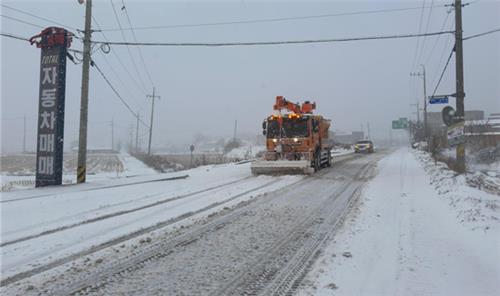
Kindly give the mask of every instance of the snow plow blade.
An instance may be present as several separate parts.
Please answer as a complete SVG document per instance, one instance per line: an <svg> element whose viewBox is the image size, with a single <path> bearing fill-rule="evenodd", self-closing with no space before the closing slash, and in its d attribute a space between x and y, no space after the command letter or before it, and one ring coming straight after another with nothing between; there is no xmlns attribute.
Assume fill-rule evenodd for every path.
<svg viewBox="0 0 500 296"><path fill-rule="evenodd" d="M270 175L283 175L302 174L306 174L308 175L314 173L314 169L310 165L310 161L305 160L291 161L283 160L273 161L269 161L260 160L252 162L251 166L251 170L252 174L257 175L263 174Z"/></svg>

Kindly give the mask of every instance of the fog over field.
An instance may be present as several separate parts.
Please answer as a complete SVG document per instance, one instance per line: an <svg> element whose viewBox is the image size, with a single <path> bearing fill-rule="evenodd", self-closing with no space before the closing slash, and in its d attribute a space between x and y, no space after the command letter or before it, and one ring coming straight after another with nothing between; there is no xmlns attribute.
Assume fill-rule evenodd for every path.
<svg viewBox="0 0 500 296"><path fill-rule="evenodd" d="M152 81L148 77L137 47L111 46L108 55L95 47L92 57L126 101L149 124L151 100L145 97L152 92L153 84L161 98L156 104L153 138L153 148L169 148L186 149L198 134L213 138L232 137L234 121L238 120L238 134L260 135L262 119L271 113L275 96L282 95L293 101L313 100L317 103L317 113L331 119L334 132L365 129L369 121L372 136L377 140L389 136L391 120L403 117L416 118L414 103L418 100L423 101L422 80L408 74L422 70L420 64L426 65L428 94L432 93L453 45L453 35L402 39L290 45L217 47L179 47L141 46L142 54ZM421 7L421 1L330 1L316 2L262 1L184 2L162 1L127 1L124 9L121 1L114 1L122 28L130 27L124 10L129 14L138 42L247 42L338 38L434 32L453 29L454 16L445 5L450 1L433 1L434 9L418 9L380 13L306 18L283 21L241 23L242 21L337 14L364 11ZM39 84L40 50L27 42L1 37L1 150L2 154L22 151L23 138L23 118L26 117L27 151L35 151ZM486 115L500 110L500 33L464 41L465 110L484 110ZM135 132L135 120L95 69L91 68L90 79L88 147L110 147L111 121L114 120L115 142L125 146ZM84 28L85 6L74 1L2 1L3 5L17 8L65 25L78 36L83 36L75 30ZM67 60L65 147L69 148L78 138L81 77L81 64L76 65ZM473 1L463 11L464 37L500 27L500 1ZM93 29L118 29L110 1L93 1ZM28 38L39 33L41 28L2 17L1 31ZM455 92L455 61L453 56L436 94L450 94ZM44 27L54 24L2 7L2 14ZM124 41L120 30L111 30L104 33L94 32L92 40ZM140 137L142 148L147 146L147 129L141 126ZM82 41L75 37L71 49L82 50ZM160 29L139 29L145 26L173 26ZM134 41L130 30L124 30L127 41ZM440 111L443 105L429 106L429 111ZM206 25L213 22L239 22L223 25ZM430 14L429 22L420 22L422 13L425 21ZM190 24L205 24L198 26L177 26Z"/></svg>

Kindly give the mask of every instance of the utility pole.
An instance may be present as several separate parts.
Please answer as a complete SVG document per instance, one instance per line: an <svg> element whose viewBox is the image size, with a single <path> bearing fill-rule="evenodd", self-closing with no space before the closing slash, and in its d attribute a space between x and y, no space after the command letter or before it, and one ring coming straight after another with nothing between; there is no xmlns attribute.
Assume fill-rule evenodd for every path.
<svg viewBox="0 0 500 296"><path fill-rule="evenodd" d="M111 150L115 149L114 148L114 121L112 117L111 124Z"/></svg>
<svg viewBox="0 0 500 296"><path fill-rule="evenodd" d="M139 123L140 117L139 113L137 113L136 124L136 129L135 146L135 153L138 153L138 141L139 137L138 139L139 129Z"/></svg>
<svg viewBox="0 0 500 296"><path fill-rule="evenodd" d="M151 155L151 149L152 135L153 125L154 107L154 102L156 98L160 99L160 96L156 96L155 93L155 87L153 87L153 94L151 95L147 95L147 97L152 99L151 119L150 122L149 138L148 149L148 155Z"/></svg>
<svg viewBox="0 0 500 296"><path fill-rule="evenodd" d="M370 130L370 126L368 121L367 124L367 139L370 140L371 139Z"/></svg>
<svg viewBox="0 0 500 296"><path fill-rule="evenodd" d="M465 95L464 88L463 57L462 18L462 5L461 0L455 0L455 46L456 68L456 115L460 123L465 121L464 99ZM456 168L458 173L465 173L465 142L462 142L457 146L456 151L456 158L457 164Z"/></svg>
<svg viewBox="0 0 500 296"><path fill-rule="evenodd" d="M426 82L426 74L425 67L422 63L420 66L422 66L423 70L420 74L420 72L414 73L410 73L410 76L419 76L423 78L423 82L424 102L424 136L427 142L428 134L427 115L427 101ZM419 116L418 113L417 111L417 116Z"/></svg>
<svg viewBox="0 0 500 296"><path fill-rule="evenodd" d="M23 153L26 153L26 115L24 115L23 122Z"/></svg>
<svg viewBox="0 0 500 296"><path fill-rule="evenodd" d="M87 143L88 103L89 85L89 72L90 62L91 40L91 22L92 0L87 0L86 5L85 24L83 53L82 72L81 100L80 117L79 143L77 173L77 183L84 183L86 180L86 165Z"/></svg>
<svg viewBox="0 0 500 296"><path fill-rule="evenodd" d="M427 140L428 136L428 129L427 110L427 101L426 82L426 74L425 67L422 63L421 65L423 69L423 78L424 96L424 134Z"/></svg>
<svg viewBox="0 0 500 296"><path fill-rule="evenodd" d="M419 103L417 99L417 103L413 105L416 105L417 111L416 110L417 120L417 125L421 124L420 123L420 114Z"/></svg>
<svg viewBox="0 0 500 296"><path fill-rule="evenodd" d="M233 137L233 141L236 141L237 127L237 120L235 120L234 127Z"/></svg>

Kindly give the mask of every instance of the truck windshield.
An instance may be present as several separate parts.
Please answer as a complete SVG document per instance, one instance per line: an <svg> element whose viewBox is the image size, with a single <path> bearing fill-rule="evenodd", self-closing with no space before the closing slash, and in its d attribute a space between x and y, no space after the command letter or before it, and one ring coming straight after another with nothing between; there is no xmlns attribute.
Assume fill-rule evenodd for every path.
<svg viewBox="0 0 500 296"><path fill-rule="evenodd" d="M309 135L308 130L308 122L307 118L284 118L283 121L283 126L285 134L284 136L287 137L306 137Z"/></svg>
<svg viewBox="0 0 500 296"><path fill-rule="evenodd" d="M270 138L275 138L279 137L280 132L279 129L279 124L277 120L268 120L267 123L267 137Z"/></svg>
<svg viewBox="0 0 500 296"><path fill-rule="evenodd" d="M276 138L280 136L284 138L299 137L306 137L309 135L308 130L307 118L283 118L283 127L280 134L279 124L277 120L267 120L267 138Z"/></svg>

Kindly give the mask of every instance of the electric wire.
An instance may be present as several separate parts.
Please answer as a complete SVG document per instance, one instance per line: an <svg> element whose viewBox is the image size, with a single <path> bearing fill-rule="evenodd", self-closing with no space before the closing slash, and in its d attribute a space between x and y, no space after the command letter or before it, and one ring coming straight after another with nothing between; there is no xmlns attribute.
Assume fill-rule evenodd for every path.
<svg viewBox="0 0 500 296"><path fill-rule="evenodd" d="M417 36L416 45L413 61L411 69L413 70L415 67L417 61L417 57L419 50L420 37L419 39ZM418 30L418 34L421 34L421 27L422 27L425 3L425 0L423 0L422 4L420 17L419 22Z"/></svg>
<svg viewBox="0 0 500 296"><path fill-rule="evenodd" d="M385 35L361 37L336 38L326 39L295 40L273 41L242 42L217 42L213 43L191 42L131 42L111 41L107 42L99 41L92 41L92 43L106 43L110 45L131 46L162 46L183 47L187 46L200 47L212 47L235 46L250 46L273 45L307 44L312 43L327 43L344 42L357 41L376 40L395 39L410 38L426 36L435 36L445 34L453 34L455 31L440 31L438 32L434 32L422 34L409 34L389 35Z"/></svg>
<svg viewBox="0 0 500 296"><path fill-rule="evenodd" d="M440 72L445 63L446 55L447 51L449 50L450 46L453 48L454 42L453 40L449 46L452 35L448 35L443 45L440 56L439 61L437 64L436 70L433 77L433 82L435 82L431 84L437 84L437 81L440 74ZM454 19L452 19L452 23L450 25L450 30L454 28L455 27L455 23Z"/></svg>
<svg viewBox="0 0 500 296"><path fill-rule="evenodd" d="M432 48L424 62L424 64L426 64L428 63L436 48L441 38L441 35L437 37ZM448 11L446 16L444 20L440 29L440 31L443 31L449 19L450 13L452 11Z"/></svg>
<svg viewBox="0 0 500 296"><path fill-rule="evenodd" d="M14 34L8 33L0 32L0 35L6 37L15 39L25 41L29 41L29 39L28 38L19 36Z"/></svg>
<svg viewBox="0 0 500 296"><path fill-rule="evenodd" d="M1 14L0 13L0 17L1 17L14 21L28 25L30 25L39 28L43 29L46 27L29 22L14 17Z"/></svg>
<svg viewBox="0 0 500 296"><path fill-rule="evenodd" d="M143 56L141 47L138 47L139 56L140 58L146 74L150 82L152 87L154 87L154 84L147 66L146 64ZM130 27L131 28L131 32L135 42L138 42L137 39L135 32L135 31L133 28L132 24L128 11L127 7L125 5L124 0L122 0L122 6L123 4L122 10L124 11Z"/></svg>
<svg viewBox="0 0 500 296"><path fill-rule="evenodd" d="M439 79L436 85L432 94L432 96L434 96L441 82L444 75L455 50L455 46L454 45L449 55L446 63L442 71ZM499 28L497 29L496 29L485 32L478 34L472 35L462 39L463 41L478 37L493 33L498 32L500 31L500 28Z"/></svg>
<svg viewBox="0 0 500 296"><path fill-rule="evenodd" d="M497 32L499 32L500 30L500 28L496 28L498 29L495 29L485 32L469 36L466 37L461 40L467 40L479 37L490 34Z"/></svg>
<svg viewBox="0 0 500 296"><path fill-rule="evenodd" d="M49 23L54 24L77 31L78 29L74 27L70 26L68 26L59 22L31 13L20 9L9 6L2 3L0 3L0 6L17 12L22 14L26 15L45 21Z"/></svg>
<svg viewBox="0 0 500 296"><path fill-rule="evenodd" d="M273 18L265 19L244 20L238 21L214 22L201 23L193 24L183 24L165 25L149 26L122 28L122 30L143 30L165 29L178 28L200 27L211 26L217 26L239 24L244 24L267 23L311 19L344 16L358 15L383 13L403 11L408 11L422 9L420 5L419 7L396 8L392 9L388 9L370 10L341 13L329 14L315 15L292 17ZM109 31L109 32L121 30L121 29L114 28L112 29L104 29L101 31ZM440 7L445 5L437 5L434 7ZM424 8L431 7L428 6Z"/></svg>
<svg viewBox="0 0 500 296"><path fill-rule="evenodd" d="M133 82L139 92L139 93L143 94L143 90L141 86L137 80L136 80L118 54L113 50L111 50L111 52L115 57L121 66L125 71ZM107 62L111 69L122 83L123 83L124 86L125 84L120 78L120 77L111 65L111 63L105 58L106 62ZM97 27L98 28L100 28L100 25L96 18L93 15L93 20ZM99 32L103 35L104 40L109 41L105 33L103 32Z"/></svg>
<svg viewBox="0 0 500 296"><path fill-rule="evenodd" d="M103 72L98 66L95 62L96 61L92 60L92 65L100 74L112 90L122 103L130 112L136 119L138 119L141 124L148 128L149 128L149 124L148 126L133 110L130 106L125 100L119 93L106 76Z"/></svg>
<svg viewBox="0 0 500 296"><path fill-rule="evenodd" d="M432 0L431 3L427 19L427 23L425 28L425 32L426 34L429 30L430 23L433 9L432 10L432 6L434 2L434 0ZM426 42L426 37L424 36L423 38L422 45L419 56L418 57L418 61L420 62L423 52L424 54Z"/></svg>
<svg viewBox="0 0 500 296"><path fill-rule="evenodd" d="M451 51L447 61L443 69L439 79L436 85L432 94L432 96L434 96L440 84L448 66L452 56L455 50L455 46L454 46Z"/></svg>
<svg viewBox="0 0 500 296"><path fill-rule="evenodd" d="M147 87L146 89L145 85L134 58L132 54L129 46L127 44L127 50L134 68L138 77L139 82L140 82L144 92L146 93L147 91ZM125 42L127 42L126 36L125 35L115 7L113 0L110 0L110 1L116 21L118 25L121 30L120 31L122 37Z"/></svg>

